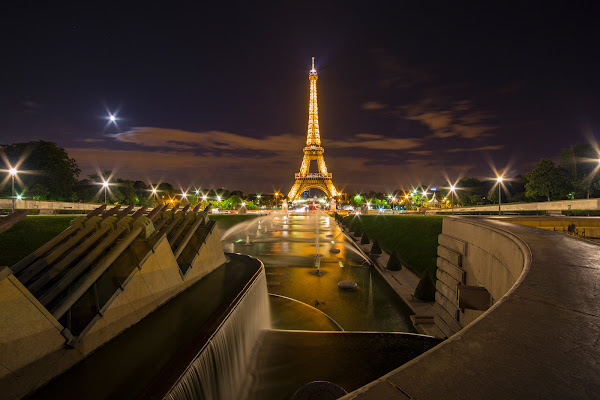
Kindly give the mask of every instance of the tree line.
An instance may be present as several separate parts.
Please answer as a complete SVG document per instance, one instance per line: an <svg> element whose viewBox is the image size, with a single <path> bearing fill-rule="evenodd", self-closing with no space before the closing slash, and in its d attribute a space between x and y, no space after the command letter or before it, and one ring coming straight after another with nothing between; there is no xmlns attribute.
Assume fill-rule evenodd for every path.
<svg viewBox="0 0 600 400"><path fill-rule="evenodd" d="M15 194L25 199L76 202L104 202L104 191L103 182L110 182L105 196L107 203L113 204L154 205L158 203L178 202L182 201L182 190L167 182L153 184L138 180L132 180L115 177L112 171L108 170L83 177L75 159L71 158L66 151L55 143L41 141L0 145L0 157L4 162L6 174L0 177L0 197L9 198L13 195L8 168L15 167L18 171L15 182ZM239 190L230 191L224 188L218 190L210 189L195 188L187 191L186 201L192 203L201 202L210 203L216 208L227 209L239 208L243 203L248 209L256 209L260 206L270 207L276 203L276 199L271 195L247 194ZM157 189L154 194L152 189Z"/></svg>
<svg viewBox="0 0 600 400"><path fill-rule="evenodd" d="M166 181L154 186L144 181L116 178L109 170L81 178L81 171L75 159L71 158L65 150L53 142L39 141L0 145L0 155L6 164L6 171L11 167L17 167L16 192L27 199L78 202L104 202L104 190L100 183L111 180L107 193L107 203L147 205L181 200L182 191ZM598 151L590 144L577 144L561 150L557 163L547 158L541 159L532 170L515 177L505 177L502 193L502 202L527 202L600 197L600 161ZM219 190L195 188L188 191L186 200L190 202L210 202L216 207L223 209L239 208L244 203L248 209L281 205L282 196L276 198L270 194L246 194L239 190L230 191L224 188ZM358 193L346 198L349 204L359 208L368 203L372 208L410 208L419 207L432 199L432 189L422 186L407 191L399 189L391 193L374 192ZM473 177L464 177L456 184L455 205L473 206L497 203L499 198L495 180L486 180ZM0 177L0 197L11 197L10 176ZM447 201L451 195L448 187L439 187L436 193L437 201Z"/></svg>

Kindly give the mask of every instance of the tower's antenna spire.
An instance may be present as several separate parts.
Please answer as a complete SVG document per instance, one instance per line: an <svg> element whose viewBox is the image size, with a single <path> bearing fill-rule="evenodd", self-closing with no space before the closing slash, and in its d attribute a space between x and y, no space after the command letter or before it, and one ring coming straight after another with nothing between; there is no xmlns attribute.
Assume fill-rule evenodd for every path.
<svg viewBox="0 0 600 400"><path fill-rule="evenodd" d="M314 64L315 57L312 57L312 70L314 70L315 69Z"/></svg>

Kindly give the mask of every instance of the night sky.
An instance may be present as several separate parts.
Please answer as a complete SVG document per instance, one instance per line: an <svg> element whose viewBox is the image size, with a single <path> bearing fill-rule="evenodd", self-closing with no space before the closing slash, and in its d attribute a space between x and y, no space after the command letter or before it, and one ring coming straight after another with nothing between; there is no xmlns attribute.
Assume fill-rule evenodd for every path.
<svg viewBox="0 0 600 400"><path fill-rule="evenodd" d="M13 2L3 5L1 31L0 144L42 139L59 143L76 159L85 176L97 169L116 169L118 177L153 181L166 180L176 185L239 189L251 192L288 191L299 168L306 136L308 104L308 72L312 55L317 61L321 135L327 164L337 186L345 190L370 190L387 191L417 184L440 185L459 176L493 176L490 164L515 174L529 170L542 156L557 159L561 149L600 132L599 10L591 8L549 5L491 8L482 3L459 9L452 1L420 8L411 2L226 2L163 2L128 8L121 3L80 2L78 6L36 5ZM117 112L118 126L107 125L107 112Z"/></svg>

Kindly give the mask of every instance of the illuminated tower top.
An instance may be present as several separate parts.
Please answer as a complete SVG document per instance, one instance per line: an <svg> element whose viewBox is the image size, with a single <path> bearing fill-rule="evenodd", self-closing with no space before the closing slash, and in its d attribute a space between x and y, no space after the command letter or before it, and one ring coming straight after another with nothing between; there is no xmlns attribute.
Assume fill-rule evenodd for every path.
<svg viewBox="0 0 600 400"><path fill-rule="evenodd" d="M318 80L317 72L314 66L314 57L312 57L312 68L309 73L310 89L309 111L307 141L305 145L320 147L321 143L319 128L318 117L317 86L317 78Z"/></svg>
<svg viewBox="0 0 600 400"><path fill-rule="evenodd" d="M340 194L332 182L332 174L328 172L324 156L324 150L321 143L318 120L317 85L316 84L318 78L314 63L314 56L312 59L312 67L309 73L310 92L309 109L308 128L306 145L303 150L304 155L302 161L299 172L295 174L295 182L288 194L288 198L291 202L306 190L312 188L321 189L331 200ZM311 161L316 161L318 172L310 171Z"/></svg>

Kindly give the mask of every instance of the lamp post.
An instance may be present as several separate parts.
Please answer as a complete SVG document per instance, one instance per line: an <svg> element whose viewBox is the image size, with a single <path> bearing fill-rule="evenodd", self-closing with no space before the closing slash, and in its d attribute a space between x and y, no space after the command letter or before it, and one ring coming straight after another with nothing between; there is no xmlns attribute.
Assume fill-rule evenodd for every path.
<svg viewBox="0 0 600 400"><path fill-rule="evenodd" d="M277 210L278 206L278 197L279 193L277 192L275 192L274 197L275 195L276 203L276 209L274 210Z"/></svg>
<svg viewBox="0 0 600 400"><path fill-rule="evenodd" d="M501 187L503 179L502 175L497 177L498 187L499 205L498 212L499 214L497 215L501 215Z"/></svg>
<svg viewBox="0 0 600 400"><path fill-rule="evenodd" d="M453 184L450 188L451 194L451 213L453 216L453 211L454 195L455 187Z"/></svg>
<svg viewBox="0 0 600 400"><path fill-rule="evenodd" d="M11 200L12 198L12 211L14 214L15 208L15 202L14 187L15 177L17 173L18 172L16 168L12 168L12 166L9 170L9 174L11 175L12 183Z"/></svg>
<svg viewBox="0 0 600 400"><path fill-rule="evenodd" d="M109 184L109 182L104 180L102 184L104 188L104 196L105 204L107 204L107 191Z"/></svg>
<svg viewBox="0 0 600 400"><path fill-rule="evenodd" d="M152 188L151 192L152 194L152 196L154 200L154 205L156 208L157 196L157 190L156 188Z"/></svg>

